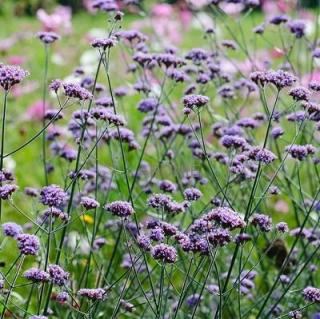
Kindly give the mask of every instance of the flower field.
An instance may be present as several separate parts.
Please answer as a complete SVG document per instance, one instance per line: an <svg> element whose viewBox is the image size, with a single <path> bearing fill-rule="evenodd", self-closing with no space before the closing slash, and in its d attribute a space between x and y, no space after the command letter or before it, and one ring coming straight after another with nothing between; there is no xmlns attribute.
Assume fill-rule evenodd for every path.
<svg viewBox="0 0 320 319"><path fill-rule="evenodd" d="M320 318L320 228L320 152L320 4L297 1L247 0L192 0L188 1L88 0L81 3L81 11L73 11L69 6L42 4L36 7L8 0L1 9L0 54L0 318L36 319L155 318L159 319L206 318L221 319Z"/></svg>

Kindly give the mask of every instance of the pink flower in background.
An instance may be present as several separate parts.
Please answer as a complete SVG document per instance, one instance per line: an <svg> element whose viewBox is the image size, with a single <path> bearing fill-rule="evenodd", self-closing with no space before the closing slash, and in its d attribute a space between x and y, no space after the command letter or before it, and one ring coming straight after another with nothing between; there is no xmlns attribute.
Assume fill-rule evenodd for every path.
<svg viewBox="0 0 320 319"><path fill-rule="evenodd" d="M70 33L72 30L72 22L71 24L72 15L71 8L64 6L60 6L56 7L52 14L48 14L44 9L39 9L37 12L37 16L38 20L42 23L43 27L44 30L49 31L59 32L59 30L64 32L66 34Z"/></svg>
<svg viewBox="0 0 320 319"><path fill-rule="evenodd" d="M179 23L179 19L177 19L176 14L174 7L167 4L157 4L153 6L151 11L152 17L151 23L157 36L163 40L163 41L167 41L171 44L178 44L181 40L181 23Z"/></svg>
<svg viewBox="0 0 320 319"><path fill-rule="evenodd" d="M43 103L40 99L29 106L26 111L25 116L27 120L31 120L38 121L42 120L44 115ZM45 105L45 110L51 109L50 108L50 106L47 102Z"/></svg>
<svg viewBox="0 0 320 319"><path fill-rule="evenodd" d="M275 15L279 13L286 13L292 10L296 5L297 0L261 0L263 12L267 14L265 15L270 16Z"/></svg>
<svg viewBox="0 0 320 319"><path fill-rule="evenodd" d="M26 62L26 57L24 56L15 55L13 56L9 56L7 59L9 64L17 65L21 65Z"/></svg>
<svg viewBox="0 0 320 319"><path fill-rule="evenodd" d="M173 8L171 5L167 4L157 4L152 7L151 14L158 18L161 18L170 17L173 12Z"/></svg>
<svg viewBox="0 0 320 319"><path fill-rule="evenodd" d="M180 19L182 24L184 27L188 27L190 24L192 20L192 13L186 8L181 8L179 12Z"/></svg>
<svg viewBox="0 0 320 319"><path fill-rule="evenodd" d="M14 86L11 91L13 97L17 98L25 94L31 93L39 88L39 86L38 82L34 81L33 82L29 81L25 84L20 86Z"/></svg>

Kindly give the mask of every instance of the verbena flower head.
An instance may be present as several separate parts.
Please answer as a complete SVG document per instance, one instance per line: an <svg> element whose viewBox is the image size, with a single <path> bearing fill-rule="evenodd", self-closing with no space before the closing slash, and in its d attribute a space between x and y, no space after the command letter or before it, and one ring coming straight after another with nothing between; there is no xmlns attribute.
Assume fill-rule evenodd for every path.
<svg viewBox="0 0 320 319"><path fill-rule="evenodd" d="M156 98L148 98L141 101L140 102L138 106L138 110L141 112L145 113L153 111L156 109L159 103Z"/></svg>
<svg viewBox="0 0 320 319"><path fill-rule="evenodd" d="M271 131L271 135L274 139L278 139L280 137L284 134L284 130L281 127L277 126L279 127L274 127Z"/></svg>
<svg viewBox="0 0 320 319"><path fill-rule="evenodd" d="M44 43L46 44L50 44L60 39L60 37L57 33L53 32L48 32L42 31L37 33L37 37Z"/></svg>
<svg viewBox="0 0 320 319"><path fill-rule="evenodd" d="M35 282L45 282L49 281L50 277L48 273L46 271L36 268L31 268L26 271L25 271L23 276L27 279L32 281Z"/></svg>
<svg viewBox="0 0 320 319"><path fill-rule="evenodd" d="M294 87L296 88L292 88L289 92L289 95L293 97L294 100L299 101L308 101L310 97L311 94L309 90L303 87Z"/></svg>
<svg viewBox="0 0 320 319"><path fill-rule="evenodd" d="M92 300L102 300L104 299L106 295L106 291L104 289L100 288L91 289L87 288L83 288L78 291L78 295L89 299Z"/></svg>
<svg viewBox="0 0 320 319"><path fill-rule="evenodd" d="M220 225L225 228L228 228L232 230L237 228L241 228L245 227L246 223L243 220L239 215L238 213L227 207L219 207L214 209L205 215L203 219L209 221L214 221Z"/></svg>
<svg viewBox="0 0 320 319"><path fill-rule="evenodd" d="M203 107L204 106L209 102L209 98L207 96L199 95L186 95L183 99L183 103L185 108L189 109L193 109L194 107L199 108Z"/></svg>
<svg viewBox="0 0 320 319"><path fill-rule="evenodd" d="M305 34L306 25L304 21L298 20L291 20L293 21L289 21L287 25L291 33L293 33L297 39L302 38Z"/></svg>
<svg viewBox="0 0 320 319"><path fill-rule="evenodd" d="M90 197L87 196L83 196L81 199L80 204L87 210L94 209L100 207L99 201L98 203L95 199L94 199Z"/></svg>
<svg viewBox="0 0 320 319"><path fill-rule="evenodd" d="M108 38L99 38L95 39L91 42L91 46L94 48L100 48L104 50L106 50L108 48L114 47L116 44L116 39L115 37L112 37Z"/></svg>
<svg viewBox="0 0 320 319"><path fill-rule="evenodd" d="M155 245L152 249L152 255L154 259L159 260L165 263L173 263L176 261L177 257L177 253L175 248L171 246L161 243L162 244Z"/></svg>
<svg viewBox="0 0 320 319"><path fill-rule="evenodd" d="M272 221L271 217L268 216L263 214L254 214L251 221L251 224L260 228L261 231L265 232L269 232L272 228Z"/></svg>
<svg viewBox="0 0 320 319"><path fill-rule="evenodd" d="M279 222L279 223L275 225L277 226L275 226L278 231L282 233L284 233L289 231L289 227L288 227L287 223L283 222Z"/></svg>
<svg viewBox="0 0 320 319"><path fill-rule="evenodd" d="M123 217L125 218L131 216L134 212L134 211L130 203L125 201L114 201L114 202L107 204L106 204L104 208L108 211L112 213L114 215L119 217Z"/></svg>
<svg viewBox="0 0 320 319"><path fill-rule="evenodd" d="M55 297L55 300L60 303L62 304L68 301L69 297L69 294L67 292L61 291L63 292L59 292Z"/></svg>
<svg viewBox="0 0 320 319"><path fill-rule="evenodd" d="M29 72L22 69L21 67L13 65L8 65L0 64L0 85L3 89L7 91L11 89L14 85L20 83L23 79L29 75Z"/></svg>
<svg viewBox="0 0 320 319"><path fill-rule="evenodd" d="M203 298L201 295L196 293L191 295L186 298L186 303L188 307L193 308L197 306Z"/></svg>
<svg viewBox="0 0 320 319"><path fill-rule="evenodd" d="M269 22L272 24L277 25L281 25L279 24L286 23L289 19L289 17L285 15L278 15L273 17L272 17Z"/></svg>
<svg viewBox="0 0 320 319"><path fill-rule="evenodd" d="M304 160L305 159L310 155L312 155L314 154L316 150L314 146L310 144L302 145L292 144L294 145L288 145L285 149L286 152L290 153L291 157L300 161Z"/></svg>
<svg viewBox="0 0 320 319"><path fill-rule="evenodd" d="M255 161L261 162L265 164L269 164L273 162L276 158L276 156L270 151L264 148L256 147L252 147L248 152L248 154L249 158Z"/></svg>
<svg viewBox="0 0 320 319"><path fill-rule="evenodd" d="M36 255L38 252L40 248L40 243L39 239L36 235L24 234L20 234L16 236L17 242L18 247L21 253L25 255Z"/></svg>
<svg viewBox="0 0 320 319"><path fill-rule="evenodd" d="M199 189L195 188L188 188L184 190L184 196L185 200L190 201L197 201L202 196L202 192Z"/></svg>
<svg viewBox="0 0 320 319"><path fill-rule="evenodd" d="M48 186L43 187L41 191L40 192L40 202L45 205L58 207L63 204L64 204L68 197L67 193L62 190L59 186L53 184Z"/></svg>
<svg viewBox="0 0 320 319"><path fill-rule="evenodd" d="M140 248L142 248L142 249L147 251L150 250L151 246L151 241L149 237L143 234L139 234L137 238L137 242Z"/></svg>
<svg viewBox="0 0 320 319"><path fill-rule="evenodd" d="M63 270L59 265L51 264L48 268L48 272L50 276L52 283L58 286L64 286L67 282L69 278L69 273Z"/></svg>
<svg viewBox="0 0 320 319"><path fill-rule="evenodd" d="M226 229L216 228L214 229L208 233L207 237L209 242L214 246L224 246L230 242L231 242L232 238L232 237L228 230Z"/></svg>
<svg viewBox="0 0 320 319"><path fill-rule="evenodd" d="M309 286L304 289L302 293L306 301L310 302L319 303L320 303L320 289L313 287Z"/></svg>
<svg viewBox="0 0 320 319"><path fill-rule="evenodd" d="M13 184L6 184L2 186L0 186L0 198L4 200L10 199L8 198L17 190L17 186Z"/></svg>
<svg viewBox="0 0 320 319"><path fill-rule="evenodd" d="M92 94L86 89L77 84L73 83L63 83L62 86L63 86L65 95L68 97L77 99L81 101L90 100L93 98Z"/></svg>
<svg viewBox="0 0 320 319"><path fill-rule="evenodd" d="M22 233L23 231L21 226L13 222L8 222L3 224L2 225L2 229L5 236L13 237L14 238L18 235Z"/></svg>
<svg viewBox="0 0 320 319"><path fill-rule="evenodd" d="M61 80L57 79L56 79L52 81L49 86L49 89L55 92L56 94L57 92L62 85L63 82Z"/></svg>

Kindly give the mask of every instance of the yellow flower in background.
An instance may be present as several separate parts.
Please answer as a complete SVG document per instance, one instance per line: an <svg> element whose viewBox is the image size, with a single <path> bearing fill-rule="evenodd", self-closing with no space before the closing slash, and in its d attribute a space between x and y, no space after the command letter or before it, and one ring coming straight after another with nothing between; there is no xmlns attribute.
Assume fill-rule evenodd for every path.
<svg viewBox="0 0 320 319"><path fill-rule="evenodd" d="M80 215L80 219L86 223L89 224L93 224L94 220L90 215L86 214L85 214L81 216Z"/></svg>

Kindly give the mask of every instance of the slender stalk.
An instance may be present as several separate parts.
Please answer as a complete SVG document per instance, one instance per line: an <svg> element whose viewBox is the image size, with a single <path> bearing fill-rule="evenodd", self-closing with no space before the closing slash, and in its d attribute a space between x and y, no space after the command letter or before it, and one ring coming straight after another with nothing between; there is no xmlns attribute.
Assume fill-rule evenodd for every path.
<svg viewBox="0 0 320 319"><path fill-rule="evenodd" d="M10 91L5 91L4 98L3 106L2 119L1 134L1 138L0 163L0 171L4 170L3 169L4 151L5 131L5 122L6 118L7 100L9 92ZM1 223L2 215L2 201L0 198L0 221Z"/></svg>

